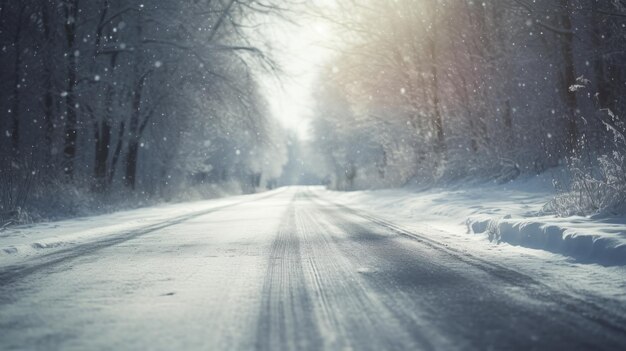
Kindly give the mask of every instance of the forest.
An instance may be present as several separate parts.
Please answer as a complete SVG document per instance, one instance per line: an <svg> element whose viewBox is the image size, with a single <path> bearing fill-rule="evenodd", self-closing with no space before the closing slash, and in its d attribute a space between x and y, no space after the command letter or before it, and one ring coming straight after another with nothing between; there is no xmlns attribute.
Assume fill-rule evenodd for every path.
<svg viewBox="0 0 626 351"><path fill-rule="evenodd" d="M622 0L554 0L537 2L524 0L348 0L344 1L172 0L3 0L0 4L0 75L0 223L15 223L113 210L120 207L212 197L228 193L249 193L291 183L324 184L335 190L349 190L438 185L477 181L507 182L524 175L541 173L554 168L566 168L568 176L554 181L558 194L550 205L560 215L623 211L626 200L626 126L623 121L626 69L626 3ZM303 140L295 139L273 116L261 76L281 76L281 68L273 58L273 48L281 45L258 29L275 21L298 22L302 14L332 27L333 39L324 45L334 52L317 73L311 92L310 134Z"/></svg>
<svg viewBox="0 0 626 351"><path fill-rule="evenodd" d="M339 1L336 7L318 11L317 15L331 22L342 38L335 47L338 53L326 66L315 89L316 118L313 122L315 149L321 151L330 169L330 182L334 188L346 190L374 187L397 187L415 183L426 186L476 180L510 181L524 174L537 174L555 167L566 167L568 179L554 179L559 195L551 205L560 214L587 214L599 211L623 211L626 198L626 125L621 117L626 105L626 2L619 0L482 1L462 0L409 0L387 1Z"/></svg>
<svg viewBox="0 0 626 351"><path fill-rule="evenodd" d="M37 220L33 216L70 216L115 207L122 203L139 204L162 200L213 196L222 189L252 192L264 182L279 175L285 152L277 122L271 118L257 82L257 71L275 70L273 62L263 51L263 42L252 38L249 27L280 10L276 4L253 0L206 1L132 0L4 0L0 5L1 74L0 85L0 130L0 218L20 221Z"/></svg>
<svg viewBox="0 0 626 351"><path fill-rule="evenodd" d="M0 0L0 350L256 350L261 351L378 350L626 350L626 0Z"/></svg>

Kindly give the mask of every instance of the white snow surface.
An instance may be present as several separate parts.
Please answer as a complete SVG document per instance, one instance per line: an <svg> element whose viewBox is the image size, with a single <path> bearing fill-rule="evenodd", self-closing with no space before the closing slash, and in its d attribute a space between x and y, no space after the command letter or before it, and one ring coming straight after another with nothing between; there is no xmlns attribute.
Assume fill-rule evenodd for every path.
<svg viewBox="0 0 626 351"><path fill-rule="evenodd" d="M101 240L109 236L114 237L121 233L148 228L152 225L158 225L181 218L237 204L244 201L250 201L268 194L255 194L229 197L225 198L174 204L165 204L157 206L124 211L103 215L78 218L46 223L10 227L0 232L0 267L19 263L39 256L97 240Z"/></svg>
<svg viewBox="0 0 626 351"><path fill-rule="evenodd" d="M328 196L347 205L358 207L391 217L395 221L412 223L416 222L451 233L462 234L478 234L483 238L495 243L503 243L548 251L564 255L578 262L596 263L608 266L626 265L626 218L561 217L544 213L542 209L554 195L551 174L546 173L505 184L494 184L490 183L454 189L439 188L422 191L407 189L364 191L345 193L328 192Z"/></svg>
<svg viewBox="0 0 626 351"><path fill-rule="evenodd" d="M587 217L560 218L549 215L541 215L541 210L554 194L550 175L546 174L506 184L485 184L459 188L441 188L422 191L408 188L402 189L337 192L313 186L314 192L335 203L366 211L415 232L424 233L438 241L460 248L469 253L503 264L514 261L516 270L525 265L528 273L546 278L563 288L572 281L574 290L584 289L601 295L626 301L626 219L595 219ZM176 204L167 204L104 215L13 227L0 232L0 267L6 267L30 261L42 256L82 245L117 237L122 233L148 229L181 219L252 201L284 191L291 193L294 188L283 188L266 193ZM563 239L560 245L549 246L552 235ZM574 250L562 243L572 239L577 245Z"/></svg>
<svg viewBox="0 0 626 351"><path fill-rule="evenodd" d="M347 192L323 191L323 196L334 202L373 213L413 232L426 233L436 240L461 249L469 254L507 266L539 278L544 282L568 291L585 291L626 303L626 218L595 219L590 217L576 217L560 218L550 215L541 215L541 209L555 195L549 173L504 184L489 183L460 188L441 188L422 191L408 188L403 189L375 190ZM556 234L561 239L561 245L555 245L548 239ZM579 246L564 244L570 240Z"/></svg>
<svg viewBox="0 0 626 351"><path fill-rule="evenodd" d="M260 194L140 209L108 215L9 229L1 234L0 268L4 268L0 321L8 349L121 350L221 349L262 350L289 349L468 349L463 345L474 345L476 349L505 349L492 340L494 329L502 329L496 341L508 345L514 337L531 346L533 338L557 345L599 330L594 339L602 341L605 331L583 318L588 308L580 300L601 306L603 311L626 307L626 266L581 263L560 254L501 243L490 243L484 235L467 235L464 218L494 209L499 216L521 209L510 200L496 200L496 190L525 204L530 214L546 194L538 185L535 193L520 190L523 184L519 187L483 186L463 190L334 192L317 187L293 187ZM580 330L559 339L560 325L582 325ZM415 344L422 339L431 344Z"/></svg>

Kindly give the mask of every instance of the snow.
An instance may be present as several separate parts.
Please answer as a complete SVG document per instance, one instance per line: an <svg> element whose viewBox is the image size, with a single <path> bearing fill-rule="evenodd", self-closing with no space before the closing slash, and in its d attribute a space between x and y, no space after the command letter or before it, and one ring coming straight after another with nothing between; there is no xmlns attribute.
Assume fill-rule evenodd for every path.
<svg viewBox="0 0 626 351"><path fill-rule="evenodd" d="M508 265L514 263L515 268L525 267L533 276L547 277L559 285L573 285L615 298L626 299L626 218L557 217L542 213L542 208L555 195L551 183L553 175L546 173L541 175L501 185L491 183L466 186L462 188L441 188L422 191L410 188L387 190L356 191L347 193L324 190L324 197L347 206L368 211L415 232L424 233L438 241L444 242L453 247L459 247L465 252Z"/></svg>
<svg viewBox="0 0 626 351"><path fill-rule="evenodd" d="M418 193L408 190L343 193L328 191L320 187L291 187L260 194L126 211L115 214L11 229L3 234L2 243L14 251L1 253L5 282L1 287L0 322L7 349L121 349L125 350L216 349L266 350L283 349L505 349L513 344L521 347L574 345L586 339L605 346L621 334L593 322L593 317L605 322L606 316L589 316L589 306L602 305L601 312L617 306L618 315L626 304L625 267L572 263L562 256L519 246L489 244L484 236L463 234L464 225L444 218L461 218L443 203L445 190ZM104 242L108 236L117 237L136 230L144 230L143 234L110 246L75 245ZM494 187L478 186L473 189L447 191L447 197L461 209L463 194ZM416 204L416 195L423 195L438 214L430 213ZM76 253L58 252L58 261L44 255L64 247ZM517 208L500 200L507 213ZM347 204L365 211L353 211L335 203ZM425 237L446 245L432 245L421 239ZM13 271L7 261L24 263ZM406 228L417 237L400 234ZM377 218L393 218L390 225ZM528 197L541 198L542 190ZM379 212L370 219L369 212Z"/></svg>
<svg viewBox="0 0 626 351"><path fill-rule="evenodd" d="M510 217L497 218L481 217L469 217L467 223L470 233L486 234L492 240L565 254L584 262L594 262L606 265L626 265L626 219L596 220L585 217L556 218L552 216L539 216L530 218Z"/></svg>
<svg viewBox="0 0 626 351"><path fill-rule="evenodd" d="M545 250L566 255L582 262L592 262L607 265L626 265L626 218L598 218L577 216L560 218L550 214L544 214L543 208L555 194L551 186L552 174L546 173L541 175L502 185L488 184L476 185L461 189L435 189L419 192L407 189L353 192L343 195L338 193L333 195L351 205L359 204L377 212L407 218L416 219L433 227L449 232L479 234L490 241Z"/></svg>
<svg viewBox="0 0 626 351"><path fill-rule="evenodd" d="M117 236L121 233L130 232L171 221L184 217L217 209L271 194L275 192L249 196L238 196L221 199L172 204L167 204L97 216L79 218L47 223L10 227L0 232L0 267L12 265L63 249L69 248L96 240Z"/></svg>
<svg viewBox="0 0 626 351"><path fill-rule="evenodd" d="M127 350L252 349L249 339L242 337L242 330L252 330L257 322L255 313L260 307L261 296L258 289L262 287L268 259L259 253L264 251L283 214L269 206L257 209L249 202L265 198L265 204L274 204L272 197L281 190L270 193L128 211L112 215L59 222L53 226L26 228L21 233L38 236L21 242L28 243L55 231L58 240L86 243L108 233L146 226L153 223L208 210L217 211L186 221L183 225L164 228L120 245L100 250L97 255L86 255L58 269L47 269L19 282L22 289L12 286L3 291L11 303L2 305L2 340L6 349L73 350ZM37 260L40 253L26 255L19 250L21 259ZM241 213L251 210L255 216L242 221Z"/></svg>
<svg viewBox="0 0 626 351"><path fill-rule="evenodd" d="M553 195L551 180L553 175L546 174L502 185L492 184L481 184L456 188L442 188L423 191L407 188L403 189L345 192L330 191L319 187L311 189L325 199L351 207L368 211L415 232L426 233L437 240L496 262L506 262L515 257L516 265L525 259L530 270L539 275L559 276L565 267L585 268L566 272L563 276L572 277L582 274L582 280L589 283L587 288L594 290L594 284L612 297L626 298L625 288L626 264L626 220L622 218L597 219L586 217L571 217L563 218L542 214L541 210ZM57 251L155 226L199 213L203 213L285 191L284 188L262 194L232 197L223 199L164 205L84 218L8 228L0 233L0 266L6 267L22 263ZM618 284L610 289L608 281ZM534 272L538 267L544 267L540 273Z"/></svg>

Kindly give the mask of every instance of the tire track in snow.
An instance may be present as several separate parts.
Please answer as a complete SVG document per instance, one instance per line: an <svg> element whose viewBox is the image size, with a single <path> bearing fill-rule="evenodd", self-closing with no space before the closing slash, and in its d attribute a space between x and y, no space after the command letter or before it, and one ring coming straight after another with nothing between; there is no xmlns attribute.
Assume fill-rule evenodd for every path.
<svg viewBox="0 0 626 351"><path fill-rule="evenodd" d="M96 252L102 249L117 245L153 232L180 224L199 217L233 207L270 198L282 193L284 190L279 191L250 200L245 200L192 213L180 216L158 223L141 228L122 232L117 234L109 235L100 240L80 244L39 256L23 264L12 265L5 267L0 270L0 287L5 287L9 285L41 270L50 268L70 260L89 254ZM0 303L5 303L4 298L0 298Z"/></svg>
<svg viewBox="0 0 626 351"><path fill-rule="evenodd" d="M258 322L256 349L261 350L297 350L320 349L321 338L316 320L314 319L312 299L309 294L310 290L306 282L300 248L300 237L296 227L296 207L294 198L291 202L270 249L268 269L262 291L262 299Z"/></svg>
<svg viewBox="0 0 626 351"><path fill-rule="evenodd" d="M320 211L326 214L328 218L333 218L335 224L347 231L352 231L361 235L379 230L386 231L412 240L435 252L448 256L460 264L466 264L490 275L494 281L488 284L508 285L519 294L527 296L531 300L541 304L545 304L551 315L553 322L556 315L565 322L567 328L579 328L579 335L570 335L580 337L580 330L593 331L596 335L605 336L605 345L622 345L626 343L626 319L622 308L613 309L605 308L592 301L588 301L556 290L525 274L489 261L483 260L439 242L429 237L406 230L388 221L366 212L328 201L309 191L308 195L320 206ZM582 340L578 347L584 348L586 343L589 347L598 346L590 340Z"/></svg>
<svg viewBox="0 0 626 351"><path fill-rule="evenodd" d="M319 211L306 194L298 193L291 204L272 246L269 266L262 294L263 298L257 330L257 350L288 350L349 349L368 350L395 349L431 349L432 345L416 326L403 320L372 292L370 286L366 284L360 267L342 253L331 236L330 231L346 239L347 235L336 228L329 228L325 225L326 215Z"/></svg>
<svg viewBox="0 0 626 351"><path fill-rule="evenodd" d="M361 265L354 257L370 255L356 242L352 241L347 232L331 224L335 219L329 214L323 212L307 196L308 202L307 210L302 212L303 222L307 224L306 235L311 237L304 248L315 261L315 269L310 270L316 273L312 278L315 282L321 295L319 303L322 307L319 320L326 328L327 349L385 350L390 349L434 349L432 341L438 338L434 335L429 335L425 321L407 317L413 313L403 313L391 306L387 297L393 295L397 302L405 309L411 304L396 286L382 284L374 289L368 278L377 268ZM342 245L348 248L347 252L343 250Z"/></svg>

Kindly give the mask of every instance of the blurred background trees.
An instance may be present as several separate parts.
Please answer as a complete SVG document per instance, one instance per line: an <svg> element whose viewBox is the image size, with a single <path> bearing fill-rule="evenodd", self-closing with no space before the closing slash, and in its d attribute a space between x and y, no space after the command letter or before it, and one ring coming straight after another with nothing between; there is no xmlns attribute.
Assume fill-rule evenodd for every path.
<svg viewBox="0 0 626 351"><path fill-rule="evenodd" d="M492 179L506 181L525 173L539 172L575 158L584 158L593 164L603 155L609 155L620 147L611 130L625 133L619 117L624 109L626 55L626 7L623 1L559 0L538 2L518 0L399 0L395 1L342 1L332 8L317 8L317 15L332 22L342 39L332 47L338 52L319 79L316 119L314 123L314 136L328 163L336 166L332 176L335 187L367 188L374 186L399 186L411 182L432 184L460 179ZM351 139L344 135L361 135Z"/></svg>
<svg viewBox="0 0 626 351"><path fill-rule="evenodd" d="M562 165L569 167L574 180L564 191L569 196L578 189L601 189L603 194L623 193L624 124L620 118L624 109L626 52L626 4L620 0L555 0L538 2L522 0L365 0L325 1L312 8L311 16L332 26L333 39L323 44L335 52L319 73L311 96L313 117L307 141L286 133L271 115L273 111L267 100L272 93L260 76L281 73L270 54L280 43L259 31L268 18L278 16L297 22L304 8L300 2L245 0L140 1L136 0L7 0L0 2L0 217L21 219L28 213L72 215L129 201L135 204L148 201L203 197L223 191L248 192L281 185L323 183L340 190L437 184L478 179L503 182ZM587 196L576 206L590 208L623 200L591 200ZM558 206L572 208L566 200Z"/></svg>
<svg viewBox="0 0 626 351"><path fill-rule="evenodd" d="M10 217L25 206L38 212L78 213L86 207L96 207L117 202L106 198L134 198L139 201L156 197L173 198L184 192L211 192L211 185L229 186L249 191L262 187L267 180L277 177L285 160L280 131L272 119L256 82L255 70L274 70L273 64L247 32L246 26L254 24L255 17L272 15L280 10L270 2L250 0L206 1L66 0L19 0L0 3L1 76L0 83L0 151L1 212Z"/></svg>

